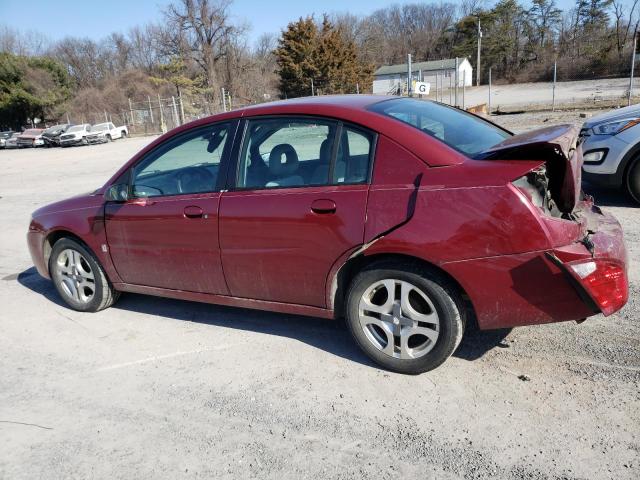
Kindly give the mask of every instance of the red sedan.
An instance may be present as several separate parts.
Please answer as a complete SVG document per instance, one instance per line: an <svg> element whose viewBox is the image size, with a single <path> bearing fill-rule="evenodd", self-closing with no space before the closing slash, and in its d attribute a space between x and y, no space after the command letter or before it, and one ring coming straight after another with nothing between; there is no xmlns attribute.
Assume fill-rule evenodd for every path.
<svg viewBox="0 0 640 480"><path fill-rule="evenodd" d="M343 316L358 345L369 357L390 370L417 374L437 367L453 353L470 321L485 329L584 319L598 313L609 315L623 307L628 297L626 254L621 227L613 217L601 211L580 189L582 155L574 126L555 126L516 136L485 120L442 104L405 98L370 96L311 97L266 104L217 115L182 126L157 139L126 163L100 190L37 209L29 228L28 245L39 274L52 279L58 292L72 309L95 312L112 305L123 291L227 305L333 318Z"/></svg>

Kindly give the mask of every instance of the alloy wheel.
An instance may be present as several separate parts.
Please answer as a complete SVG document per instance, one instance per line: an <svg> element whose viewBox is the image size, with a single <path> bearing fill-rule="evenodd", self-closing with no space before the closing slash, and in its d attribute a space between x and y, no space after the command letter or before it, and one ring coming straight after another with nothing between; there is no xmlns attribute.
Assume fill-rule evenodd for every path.
<svg viewBox="0 0 640 480"><path fill-rule="evenodd" d="M434 348L439 337L440 325L438 313L428 295L419 287L407 281L395 279L384 279L375 282L366 289L360 298L358 312L359 323L367 339L379 350L391 357L402 359L416 359L425 355Z"/></svg>
<svg viewBox="0 0 640 480"><path fill-rule="evenodd" d="M96 288L94 274L89 263L84 256L77 251L72 249L64 249L58 256L56 260L56 267L60 284L61 290L74 301L81 303L87 303L91 301L95 294Z"/></svg>

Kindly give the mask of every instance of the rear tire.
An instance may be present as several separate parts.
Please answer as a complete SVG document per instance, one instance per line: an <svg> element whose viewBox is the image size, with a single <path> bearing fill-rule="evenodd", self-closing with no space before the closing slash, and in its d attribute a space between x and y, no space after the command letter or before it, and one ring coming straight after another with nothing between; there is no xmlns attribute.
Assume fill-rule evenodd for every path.
<svg viewBox="0 0 640 480"><path fill-rule="evenodd" d="M351 284L347 295L346 322L356 342L368 357L386 369L403 374L417 374L429 371L439 366L449 358L460 343L464 329L463 304L456 288L448 279L438 272L411 262L391 262L385 261L372 264L356 275Z"/></svg>
<svg viewBox="0 0 640 480"><path fill-rule="evenodd" d="M628 171L626 180L627 184L627 191L632 198L635 202L640 203L640 159L637 159Z"/></svg>
<svg viewBox="0 0 640 480"><path fill-rule="evenodd" d="M95 256L84 246L78 242L69 238L62 238L54 244L49 260L49 271L55 287L61 297L69 307L77 311L90 312L96 312L112 305L119 298L119 292L114 289Z"/></svg>

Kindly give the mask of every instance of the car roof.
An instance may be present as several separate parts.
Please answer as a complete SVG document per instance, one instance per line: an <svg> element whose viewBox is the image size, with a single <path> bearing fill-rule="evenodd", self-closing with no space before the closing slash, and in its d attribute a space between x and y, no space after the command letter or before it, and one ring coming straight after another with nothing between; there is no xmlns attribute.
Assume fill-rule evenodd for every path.
<svg viewBox="0 0 640 480"><path fill-rule="evenodd" d="M304 97L253 105L197 120L179 127L164 135L151 144L148 149L154 148L156 144L169 137L191 128L225 120L248 118L256 116L281 115L319 116L331 118L361 126L386 136L408 150L431 166L447 166L463 163L467 158L454 149L407 124L388 116L369 110L370 106L384 101L399 100L406 97L375 95L329 95L323 96Z"/></svg>

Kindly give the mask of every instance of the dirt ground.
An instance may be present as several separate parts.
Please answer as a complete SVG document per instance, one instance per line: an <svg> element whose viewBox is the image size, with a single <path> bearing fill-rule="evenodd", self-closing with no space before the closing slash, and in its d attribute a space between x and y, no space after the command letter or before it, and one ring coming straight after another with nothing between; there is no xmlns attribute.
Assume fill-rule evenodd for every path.
<svg viewBox="0 0 640 480"><path fill-rule="evenodd" d="M114 307L96 314L79 314L63 306L49 281L42 279L34 270L24 241L30 214L37 206L100 186L116 168L151 139L143 138L73 149L0 151L0 460L0 479L106 478L111 479L244 478L507 479L640 479L640 213L621 193L592 191L603 208L615 214L624 225L630 260L631 300L621 312L608 318L597 316L580 325L569 323L469 334L450 360L436 371L418 376L402 376L378 369L357 350L342 322L230 308L126 294ZM547 121L536 115L499 117L508 127L518 131L559 120L555 116Z"/></svg>

